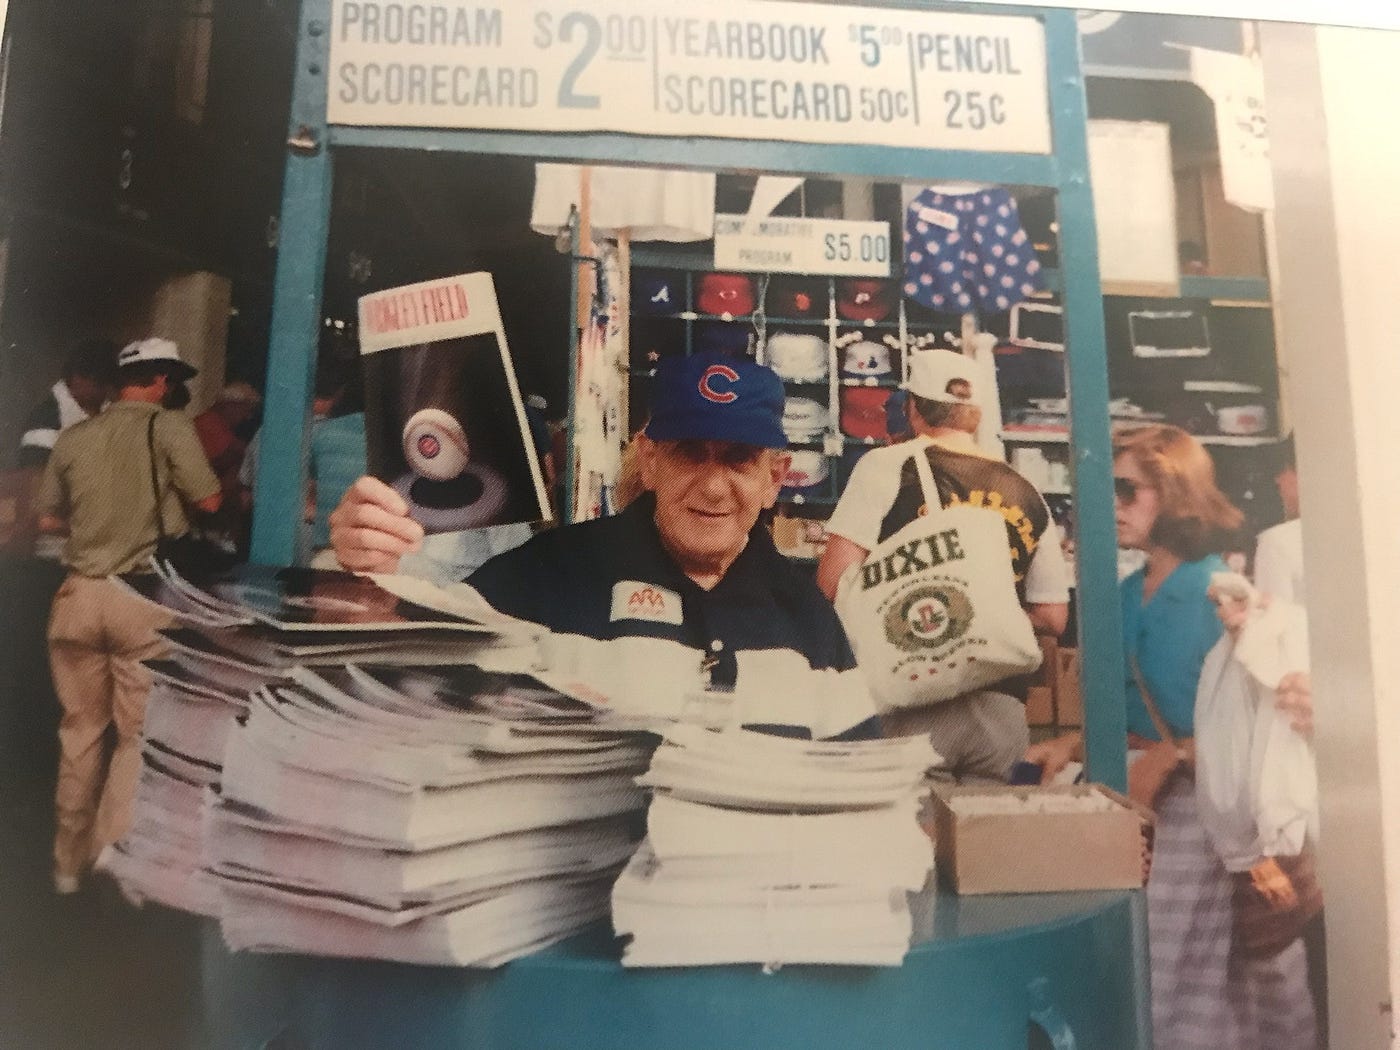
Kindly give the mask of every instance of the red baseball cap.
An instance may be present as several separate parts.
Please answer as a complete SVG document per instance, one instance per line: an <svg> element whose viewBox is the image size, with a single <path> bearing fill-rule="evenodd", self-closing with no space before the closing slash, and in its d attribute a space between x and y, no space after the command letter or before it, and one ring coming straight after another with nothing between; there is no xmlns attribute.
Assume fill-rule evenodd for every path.
<svg viewBox="0 0 1400 1050"><path fill-rule="evenodd" d="M854 438L884 441L889 439L886 403L891 394L892 390L873 387L852 387L841 390L840 428L844 433Z"/></svg>
<svg viewBox="0 0 1400 1050"><path fill-rule="evenodd" d="M889 282L876 279L850 279L841 282L838 292L836 308L839 315L847 320L862 321L880 321L889 315L892 305Z"/></svg>
<svg viewBox="0 0 1400 1050"><path fill-rule="evenodd" d="M701 276L695 305L700 312L717 315L728 314L734 316L752 313L754 306L754 295L752 283L749 278L741 274L723 273L711 273Z"/></svg>
<svg viewBox="0 0 1400 1050"><path fill-rule="evenodd" d="M785 280L774 280L769 287L765 304L765 310L769 317L803 319L824 314L828 296L824 289L819 290L815 281Z"/></svg>

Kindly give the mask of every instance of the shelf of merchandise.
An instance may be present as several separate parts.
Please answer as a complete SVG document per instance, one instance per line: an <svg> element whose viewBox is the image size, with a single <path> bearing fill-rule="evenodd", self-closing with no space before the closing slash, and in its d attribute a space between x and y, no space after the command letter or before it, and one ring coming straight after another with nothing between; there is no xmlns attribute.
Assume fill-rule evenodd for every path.
<svg viewBox="0 0 1400 1050"><path fill-rule="evenodd" d="M1245 304L1263 306L1271 304L1271 291L1267 279L1262 277L1240 276L1182 275L1179 279L1178 293L1164 298L1179 298L1202 299L1221 304ZM1046 290L1035 298L1042 298L1057 295L1062 287L1061 271L1053 267L1046 267L1041 272ZM1104 295L1113 295L1113 291L1106 291Z"/></svg>

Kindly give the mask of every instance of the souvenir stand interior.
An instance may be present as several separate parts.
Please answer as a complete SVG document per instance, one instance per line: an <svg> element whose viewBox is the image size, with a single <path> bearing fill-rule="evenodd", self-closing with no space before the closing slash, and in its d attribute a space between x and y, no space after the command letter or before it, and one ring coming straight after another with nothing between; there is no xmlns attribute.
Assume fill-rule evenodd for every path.
<svg viewBox="0 0 1400 1050"><path fill-rule="evenodd" d="M305 0L300 27L269 370L284 380L268 389L254 537L254 560L275 565L291 558L301 491L300 453L333 195L332 160L362 151L567 160L584 167L629 166L680 172L702 159L715 169L813 173L803 193L778 194L766 214L815 215L842 199L841 219L886 227L883 251L857 237L843 250L884 264L873 272L817 262L792 272L739 269L703 247L654 252L620 236L615 253L597 250L606 228L585 188L559 245L579 263L581 294L549 323L570 333L555 345L567 364L571 430L566 483L571 519L608 511L608 489L586 476L611 472L612 441L579 448L582 433L626 436L655 355L691 352L712 340L775 366L789 386L787 431L805 460L785 485L783 507L790 520L822 520L860 454L889 435L880 413L920 347L940 345L994 358L996 321L1015 304L995 289L954 288L941 266L913 258L919 236L947 247L1022 198L1045 197L1068 262L1053 280L1046 263L996 242L1007 259L986 276L1011 277L1022 303L1054 290L1064 298L1068 381L1077 408L1068 422L1075 459L1080 616L1090 776L1121 789L1125 781L1114 570L1102 305L1092 227L1087 126L1074 15L1064 10L1020 14L1018 26L1036 40L1042 64L1020 82L1040 85L1033 120L1039 144L1021 153L887 144L669 137L654 125L593 133L506 123L493 129L416 126L406 111L338 123L328 116L334 0ZM879 974L843 967L686 966L642 971L624 969L611 932L601 928L494 970L423 968L373 961L226 953L211 932L205 991L221 1033L287 1032L307 1045L616 1046L819 1046L1022 1045L1030 1033L1057 1044L1121 1050L1147 1046L1145 908L1140 890L960 897L940 889L920 897L910 949L900 966ZM912 4L883 10L882 18L971 18L963 9ZM722 214L746 214L758 183L746 176L733 198L711 198ZM976 200L941 200L941 188L960 179L979 184ZM843 174L868 181L865 204L847 208ZM1003 222L1017 249L1037 235ZM857 75L860 52L844 49L845 75ZM822 5L801 5L811 19L825 18ZM619 346L627 352L620 370L608 358ZM839 237L831 263L846 262Z"/></svg>

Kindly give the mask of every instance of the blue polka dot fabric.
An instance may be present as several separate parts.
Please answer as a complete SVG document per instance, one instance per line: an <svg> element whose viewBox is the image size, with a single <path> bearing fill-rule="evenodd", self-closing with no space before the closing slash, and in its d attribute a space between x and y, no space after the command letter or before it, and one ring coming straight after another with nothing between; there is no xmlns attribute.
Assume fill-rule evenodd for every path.
<svg viewBox="0 0 1400 1050"><path fill-rule="evenodd" d="M1006 189L994 188L959 194L942 193L929 188L920 192L907 208L904 235L905 259L904 295L933 310L955 313L959 312L1000 313L1044 288L1042 267L1020 222L1016 201Z"/></svg>

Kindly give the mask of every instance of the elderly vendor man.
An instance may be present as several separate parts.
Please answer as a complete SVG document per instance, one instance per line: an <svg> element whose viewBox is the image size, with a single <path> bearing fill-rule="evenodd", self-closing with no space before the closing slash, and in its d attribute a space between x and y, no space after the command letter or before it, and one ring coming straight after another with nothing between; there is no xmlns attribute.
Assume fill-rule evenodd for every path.
<svg viewBox="0 0 1400 1050"><path fill-rule="evenodd" d="M700 354L665 360L656 375L650 421L637 440L644 494L618 515L543 532L524 545L490 560L466 580L500 611L567 635L609 643L608 659L635 690L647 691L649 678L673 682L677 673L694 674L700 695L737 693L758 699L759 722L804 725L816 736L878 735L873 706L838 619L809 576L779 554L758 517L775 503L788 462L782 426L784 387L774 372L743 357ZM341 566L356 571L395 572L400 556L416 548L423 535L401 498L382 482L363 476L330 517L332 543Z"/></svg>

